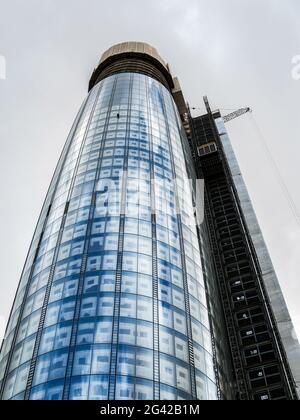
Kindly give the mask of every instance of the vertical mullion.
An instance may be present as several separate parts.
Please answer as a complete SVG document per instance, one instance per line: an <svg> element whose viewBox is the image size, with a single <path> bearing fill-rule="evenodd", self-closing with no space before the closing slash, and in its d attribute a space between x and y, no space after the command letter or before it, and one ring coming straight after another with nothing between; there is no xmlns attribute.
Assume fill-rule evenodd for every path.
<svg viewBox="0 0 300 420"><path fill-rule="evenodd" d="M122 280L123 258L124 241L125 221L126 210L127 190L127 182L128 160L129 148L130 126L132 95L133 76L131 73L130 78L128 100L128 104L127 121L125 139L125 150L123 170L120 195L121 200L120 207L120 221L118 245L117 262L115 292L114 311L112 332L111 355L110 367L108 400L115 400L117 379L117 369L118 355L119 335L120 313Z"/></svg>
<svg viewBox="0 0 300 420"><path fill-rule="evenodd" d="M146 89L148 112L149 134L150 153L151 195L151 210L152 246L152 266L153 274L152 272L153 290L153 364L154 368L153 377L153 389L154 393L153 398L155 400L160 400L160 358L159 335L159 297L158 284L157 237L156 201L154 162L153 140L152 129L152 119L151 104L149 90L149 79L146 77Z"/></svg>
<svg viewBox="0 0 300 420"><path fill-rule="evenodd" d="M90 238L92 229L94 212L96 207L96 194L95 190L99 174L101 169L101 165L105 143L105 138L110 115L108 112L106 119L105 126L102 137L102 140L99 152L99 156L97 164L96 175L94 183L93 193L91 205L89 213L87 228L86 234L81 268L74 315L71 335L69 352L63 394L63 400L68 400L70 391L72 372L74 361L76 346L76 342L80 318L80 311L82 303L84 283L87 264ZM116 82L116 80L112 89L111 102L113 98ZM96 106L99 104L97 99ZM100 92L98 97L100 97ZM89 152L93 153L94 151Z"/></svg>
<svg viewBox="0 0 300 420"><path fill-rule="evenodd" d="M163 110L166 123L168 143L169 143L170 157L173 174L175 178L174 183L175 196L177 212L177 221L179 236L181 252L182 267L184 284L185 315L186 317L187 330L189 363L190 369L191 387L191 391L192 399L195 400L197 399L197 393L196 378L195 365L194 350L190 306L189 289L187 275L186 259L185 250L185 244L183 235L182 220L180 212L180 205L178 201L179 197L176 180L176 174L175 163L172 144L171 141L171 136L165 100L163 100ZM160 87L160 93L162 97L164 97L162 87ZM174 115L176 111L173 107ZM178 126L178 130L180 133L180 129ZM183 143L181 147L184 147Z"/></svg>

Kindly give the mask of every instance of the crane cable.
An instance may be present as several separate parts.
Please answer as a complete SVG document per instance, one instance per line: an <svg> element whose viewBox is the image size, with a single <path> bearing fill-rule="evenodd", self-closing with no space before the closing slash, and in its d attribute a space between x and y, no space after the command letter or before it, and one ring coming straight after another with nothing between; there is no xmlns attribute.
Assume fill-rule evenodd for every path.
<svg viewBox="0 0 300 420"><path fill-rule="evenodd" d="M288 203L290 209L299 227L300 227L300 216L297 207L285 182L282 176L279 168L273 155L272 154L267 141L252 112L248 117L251 118L253 125L262 144L265 150L267 156L272 166L277 177L282 191Z"/></svg>

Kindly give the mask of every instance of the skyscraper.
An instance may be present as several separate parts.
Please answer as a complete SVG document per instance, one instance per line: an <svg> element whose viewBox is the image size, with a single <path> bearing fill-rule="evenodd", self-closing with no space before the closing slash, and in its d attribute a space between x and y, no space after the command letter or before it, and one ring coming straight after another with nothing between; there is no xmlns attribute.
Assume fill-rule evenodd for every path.
<svg viewBox="0 0 300 420"><path fill-rule="evenodd" d="M143 400L296 399L298 343L288 334L292 327L278 284L263 243L239 173L235 173L236 164L220 115L209 111L205 116L192 119L177 80L173 78L168 66L152 46L135 42L116 45L104 53L90 80L89 93L78 114L64 148L44 203L17 292L0 357L1 399L38 400L86 399L95 400ZM197 198L197 175L205 179L203 221Z"/></svg>
<svg viewBox="0 0 300 420"><path fill-rule="evenodd" d="M298 340L271 260L266 246L224 123L227 118L222 118L219 111L212 112L206 96L204 100L208 114L192 119L188 112L189 128L187 132L190 138L198 176L205 180L205 219L208 227L212 253L220 291L233 367L236 398L243 400L283 400L298 399L300 378L300 350ZM238 113L228 116L233 119Z"/></svg>

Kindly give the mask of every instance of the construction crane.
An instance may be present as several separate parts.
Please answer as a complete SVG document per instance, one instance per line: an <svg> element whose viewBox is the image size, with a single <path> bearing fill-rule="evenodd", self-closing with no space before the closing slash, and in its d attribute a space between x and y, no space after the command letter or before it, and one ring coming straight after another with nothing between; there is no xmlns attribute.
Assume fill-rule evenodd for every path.
<svg viewBox="0 0 300 420"><path fill-rule="evenodd" d="M223 117L224 123L226 123L235 119L247 113L252 113L252 109L249 107L245 108L242 108L235 111ZM206 109L207 113L210 114L212 113L209 102L207 96L204 96L204 98L205 108L199 108L193 107L189 109L194 110L199 110ZM220 111L222 111L223 110L221 108ZM223 109L224 112L226 110L224 109Z"/></svg>
<svg viewBox="0 0 300 420"><path fill-rule="evenodd" d="M295 219L295 220L300 228L300 213L295 202L283 177L275 159L274 158L268 145L268 143L263 134L258 124L253 116L251 119L257 132L257 135L265 150L267 156L272 166L277 177L282 191L287 201L290 208L291 212ZM235 111L222 117L225 124L245 114L254 112L250 107L245 107L247 108L242 108ZM193 110L201 110L206 109L207 113L213 115L207 96L204 97L205 108L190 108ZM225 109L219 109L218 112L225 111Z"/></svg>
<svg viewBox="0 0 300 420"><path fill-rule="evenodd" d="M252 113L252 109L248 107L247 108L243 108L229 114L223 117L224 123L226 123L245 114L250 112L251 113Z"/></svg>
<svg viewBox="0 0 300 420"><path fill-rule="evenodd" d="M290 208L291 212L295 219L295 220L300 228L300 214L296 204L283 177L275 159L274 158L268 145L268 143L263 134L256 120L252 116L252 121L257 132L258 137L264 148L267 156L273 168L279 182L280 187L285 197ZM252 109L248 107L249 108L243 108L229 114L223 117L224 124L247 113L253 113Z"/></svg>

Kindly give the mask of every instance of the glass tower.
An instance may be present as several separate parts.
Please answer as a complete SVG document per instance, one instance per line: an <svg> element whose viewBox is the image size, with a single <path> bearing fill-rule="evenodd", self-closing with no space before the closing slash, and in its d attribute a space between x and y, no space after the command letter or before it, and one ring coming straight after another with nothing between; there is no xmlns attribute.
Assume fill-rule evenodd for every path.
<svg viewBox="0 0 300 420"><path fill-rule="evenodd" d="M222 374L218 373L213 321L209 304L206 267L209 263L199 252L199 235L194 214L193 189L186 190L185 179L195 179L192 157L180 114L172 96L174 84L168 67L152 47L141 43L127 43L113 47L104 54L90 81L90 90L73 125L52 180L36 229L18 289L1 352L0 367L1 399L30 400L136 400L217 399L222 397Z"/></svg>
<svg viewBox="0 0 300 420"><path fill-rule="evenodd" d="M169 67L154 48L144 43L131 42L116 45L104 53L90 80L89 93L76 118L62 153L46 197L23 271L0 354L0 400L291 400L299 398L300 368L300 348L285 301L262 235L220 112L212 112L206 97L206 114L193 119L177 79L172 77ZM196 180L205 180L204 186Z"/></svg>

